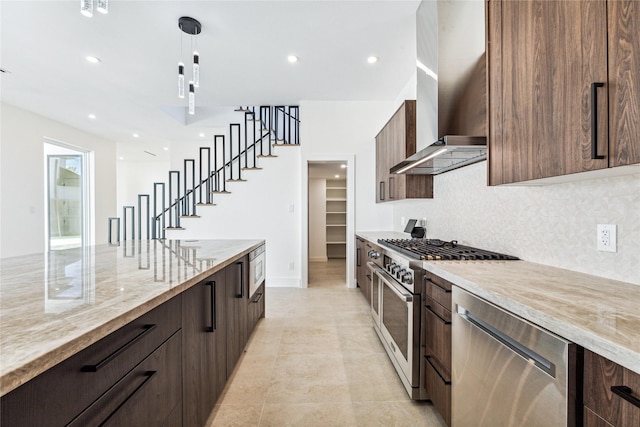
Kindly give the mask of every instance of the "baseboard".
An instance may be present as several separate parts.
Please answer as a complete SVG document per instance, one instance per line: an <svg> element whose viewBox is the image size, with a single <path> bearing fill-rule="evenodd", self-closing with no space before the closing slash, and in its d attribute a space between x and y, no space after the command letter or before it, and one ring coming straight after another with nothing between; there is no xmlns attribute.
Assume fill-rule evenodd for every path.
<svg viewBox="0 0 640 427"><path fill-rule="evenodd" d="M301 279L298 277L266 277L266 287L290 287L301 288Z"/></svg>
<svg viewBox="0 0 640 427"><path fill-rule="evenodd" d="M324 256L326 257L309 257L308 260L310 262L328 262L328 257Z"/></svg>

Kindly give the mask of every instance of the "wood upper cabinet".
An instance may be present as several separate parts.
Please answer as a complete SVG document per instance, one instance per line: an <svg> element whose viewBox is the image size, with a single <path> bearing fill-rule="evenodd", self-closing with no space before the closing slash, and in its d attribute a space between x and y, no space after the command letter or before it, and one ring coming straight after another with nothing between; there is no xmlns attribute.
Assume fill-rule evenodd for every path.
<svg viewBox="0 0 640 427"><path fill-rule="evenodd" d="M640 47L640 5L632 1L506 1L492 0L488 3L487 28L489 123L489 185L495 185L563 175L640 162L640 85L638 78Z"/></svg>
<svg viewBox="0 0 640 427"><path fill-rule="evenodd" d="M416 152L416 100L406 100L398 109L376 137L376 203L413 198L433 198L433 179L431 175L412 175L390 174L389 169Z"/></svg>

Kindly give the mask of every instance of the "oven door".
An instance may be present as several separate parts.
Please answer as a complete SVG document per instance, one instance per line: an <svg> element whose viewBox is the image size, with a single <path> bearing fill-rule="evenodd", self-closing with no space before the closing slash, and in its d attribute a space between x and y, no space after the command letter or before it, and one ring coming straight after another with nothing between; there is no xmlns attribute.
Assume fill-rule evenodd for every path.
<svg viewBox="0 0 640 427"><path fill-rule="evenodd" d="M368 262L367 265L368 270L371 277L371 290L370 299L371 314L375 325L378 330L380 330L381 322L380 312L381 306L381 299L382 295L381 290L382 283L376 272L379 268L376 264L372 262Z"/></svg>
<svg viewBox="0 0 640 427"><path fill-rule="evenodd" d="M249 270L250 268L249 293L249 298L251 298L257 289L258 289L265 279L265 263L266 259L265 255L264 246L259 248L250 255Z"/></svg>
<svg viewBox="0 0 640 427"><path fill-rule="evenodd" d="M380 329L388 351L395 366L403 381L405 388L409 387L414 388L419 387L420 380L419 375L420 360L419 356L420 348L420 295L415 295L406 290L403 286L397 283L394 278L382 270L377 270L376 275L380 283L381 303Z"/></svg>

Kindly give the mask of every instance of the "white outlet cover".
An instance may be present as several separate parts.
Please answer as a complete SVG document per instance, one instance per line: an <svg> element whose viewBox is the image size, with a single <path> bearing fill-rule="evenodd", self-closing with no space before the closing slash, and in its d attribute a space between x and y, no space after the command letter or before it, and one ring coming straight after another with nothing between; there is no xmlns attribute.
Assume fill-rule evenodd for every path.
<svg viewBox="0 0 640 427"><path fill-rule="evenodd" d="M597 249L600 251L613 252L617 252L616 225L614 224L597 224Z"/></svg>

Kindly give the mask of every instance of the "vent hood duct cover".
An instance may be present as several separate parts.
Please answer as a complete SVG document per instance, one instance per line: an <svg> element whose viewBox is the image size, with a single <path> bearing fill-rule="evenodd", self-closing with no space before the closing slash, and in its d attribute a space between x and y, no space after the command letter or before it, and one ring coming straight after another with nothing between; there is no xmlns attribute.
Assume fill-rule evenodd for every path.
<svg viewBox="0 0 640 427"><path fill-rule="evenodd" d="M438 174L487 159L486 136L486 73L484 1L441 0L435 1L423 0L418 9L416 17L417 51L417 145L427 146L390 169L391 174ZM432 72L429 66L437 69L437 73Z"/></svg>

